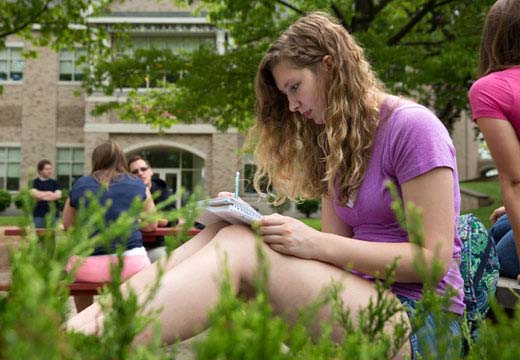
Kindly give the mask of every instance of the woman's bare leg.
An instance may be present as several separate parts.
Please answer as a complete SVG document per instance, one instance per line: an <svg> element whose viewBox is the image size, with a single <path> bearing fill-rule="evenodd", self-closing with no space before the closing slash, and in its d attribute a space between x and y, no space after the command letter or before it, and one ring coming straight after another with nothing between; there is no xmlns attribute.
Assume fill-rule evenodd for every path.
<svg viewBox="0 0 520 360"><path fill-rule="evenodd" d="M153 301L149 305L149 309L161 309L159 319L162 329L162 340L170 343L178 338L183 339L189 338L207 326L208 312L218 302L219 282L222 276L222 259L225 252L233 287L238 292L241 283L253 285L258 267L255 238L250 229L240 226L229 226L219 231L213 241L166 273L161 280L161 287ZM297 310L314 302L330 284L331 280L337 281L345 285L341 295L345 305L355 317L359 309L366 306L370 298L377 295L372 283L348 273L336 267L319 261L305 260L280 254L264 246L265 255L269 265L270 273L268 289L275 311L287 318L291 323L297 317ZM96 325L94 313L82 318L82 312L70 321L70 328L87 333L95 333L99 328L99 321ZM318 315L320 321L330 321L332 317L332 306L325 306ZM149 342L152 335L151 329L147 329L135 341L140 342ZM335 325L332 335L335 340L340 341L343 335L343 329ZM398 321L401 316L407 321L404 310L393 317L392 321ZM315 333L319 332L320 327L317 321L316 326L311 330ZM409 351L408 345L404 351ZM140 279L146 281L151 279Z"/></svg>
<svg viewBox="0 0 520 360"><path fill-rule="evenodd" d="M209 225L198 234L188 241L176 249L168 256L157 261L130 278L121 285L121 290L123 294L127 294L131 288L135 292L140 293L144 292L147 285L153 283L153 279L157 278L158 268L162 268L166 272L202 248L211 241L218 231L231 224L223 221ZM82 302L79 309L76 303L77 312L84 314L80 316L76 315L73 321L69 321L68 327L73 323L77 323L85 319L96 317L101 321L100 310L99 304L90 302L87 306L86 302Z"/></svg>
<svg viewBox="0 0 520 360"><path fill-rule="evenodd" d="M140 293L143 289L142 285L148 283L148 279L154 279L157 275L158 269L161 268L166 272L173 268L208 244L221 229L231 224L223 221L208 226L191 239L174 250L169 256L160 259L127 280L124 284L122 289L124 294L128 291L128 286L138 293Z"/></svg>

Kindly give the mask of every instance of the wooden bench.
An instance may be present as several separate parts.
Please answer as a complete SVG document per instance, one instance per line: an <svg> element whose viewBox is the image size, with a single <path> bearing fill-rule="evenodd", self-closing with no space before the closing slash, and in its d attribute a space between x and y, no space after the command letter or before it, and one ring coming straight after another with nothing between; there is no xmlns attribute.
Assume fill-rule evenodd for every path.
<svg viewBox="0 0 520 360"><path fill-rule="evenodd" d="M99 283L81 282L74 282L69 285L70 296L80 295L80 296L97 295L100 289L103 287L104 283L100 282ZM144 242L152 242L159 236L179 235L180 229L176 227L164 227L162 228L158 228L153 231L141 231ZM22 236L24 232L22 228L16 227L8 228L4 230L4 236ZM0 285L0 291L7 291L10 289L11 285L10 281L1 280ZM196 228L191 228L187 230L186 235L191 237L199 233L201 231ZM36 232L42 236L49 229L37 229Z"/></svg>
<svg viewBox="0 0 520 360"><path fill-rule="evenodd" d="M100 289L103 287L104 283L94 283L78 282L74 282L69 285L69 291L71 296L81 295L82 296L93 295L97 295ZM0 291L9 291L11 284L9 283L0 283Z"/></svg>
<svg viewBox="0 0 520 360"><path fill-rule="evenodd" d="M520 285L516 279L513 279L504 277L500 277L497 286L496 294L495 296L499 304L503 306L506 309L514 309L518 301L518 296L520 296Z"/></svg>
<svg viewBox="0 0 520 360"><path fill-rule="evenodd" d="M151 231L141 231L143 238L143 242L150 242L155 240L159 236L167 236L172 235L174 236L180 233L180 229L177 227L161 227ZM4 236L22 236L25 232L19 227L13 227L4 229ZM186 235L193 236L199 233L201 231L198 229L193 227L188 229ZM53 231L48 229L36 229L37 234L42 235L47 231Z"/></svg>

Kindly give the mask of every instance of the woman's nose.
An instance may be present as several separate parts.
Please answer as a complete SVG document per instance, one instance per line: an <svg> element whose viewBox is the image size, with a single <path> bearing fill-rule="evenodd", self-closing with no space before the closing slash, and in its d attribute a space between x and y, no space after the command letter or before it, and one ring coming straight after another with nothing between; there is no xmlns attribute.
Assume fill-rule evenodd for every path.
<svg viewBox="0 0 520 360"><path fill-rule="evenodd" d="M294 99L290 97L288 97L289 109L291 112L295 112L297 111L299 107L299 102Z"/></svg>

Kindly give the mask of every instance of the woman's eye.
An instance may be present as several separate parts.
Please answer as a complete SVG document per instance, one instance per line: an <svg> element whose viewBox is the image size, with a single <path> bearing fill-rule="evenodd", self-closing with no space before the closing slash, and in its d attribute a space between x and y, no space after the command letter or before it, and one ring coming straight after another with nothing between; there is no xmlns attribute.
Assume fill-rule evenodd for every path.
<svg viewBox="0 0 520 360"><path fill-rule="evenodd" d="M291 86L290 90L294 93L295 92L298 90L299 84L294 84L296 85Z"/></svg>

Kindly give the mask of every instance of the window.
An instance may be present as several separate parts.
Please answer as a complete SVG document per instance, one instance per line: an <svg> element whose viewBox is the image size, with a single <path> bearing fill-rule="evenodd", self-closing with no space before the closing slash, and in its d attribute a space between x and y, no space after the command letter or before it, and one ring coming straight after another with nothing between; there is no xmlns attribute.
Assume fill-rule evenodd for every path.
<svg viewBox="0 0 520 360"><path fill-rule="evenodd" d="M182 51L193 51L204 45L212 46L216 46L216 37L214 33L201 36L190 35L178 36L135 36L130 39L130 45L126 47L116 42L116 47L119 47L118 52L120 58L129 58L134 60L133 67L127 70L129 74L129 78L125 79L121 87L157 88L162 82L172 83L176 82L180 74L174 69L178 67L175 60L177 54ZM128 62L122 61L121 67L128 67ZM134 82L139 79L138 83Z"/></svg>
<svg viewBox="0 0 520 360"><path fill-rule="evenodd" d="M62 51L60 54L60 68L59 81L82 81L84 74L85 63L80 63L79 61L80 57L86 54L85 50L81 49L75 49L71 51Z"/></svg>
<svg viewBox="0 0 520 360"><path fill-rule="evenodd" d="M11 191L19 190L20 168L20 147L0 147L0 189Z"/></svg>
<svg viewBox="0 0 520 360"><path fill-rule="evenodd" d="M244 167L244 184L243 189L244 193L248 194L252 193L256 193L256 192L253 185L254 175L256 171L256 165L254 164L245 164Z"/></svg>
<svg viewBox="0 0 520 360"><path fill-rule="evenodd" d="M72 185L79 177L83 176L84 156L84 149L77 147L72 147L68 148L57 148L57 178L63 189L70 189Z"/></svg>
<svg viewBox="0 0 520 360"><path fill-rule="evenodd" d="M253 163L254 159L252 154L246 154L243 159L244 161L243 184L243 190L244 194L256 194L256 191L254 187L254 178L257 168L256 164ZM267 187L267 178L265 177L260 180L260 190L263 192L267 192L268 188ZM269 191L272 191L272 188L269 188Z"/></svg>
<svg viewBox="0 0 520 360"><path fill-rule="evenodd" d="M193 51L204 45L215 45L216 41L215 35L208 35L204 36L136 36L131 39L131 49L129 49L125 52L128 56L133 52L132 49L169 49L172 53L176 53L180 51Z"/></svg>
<svg viewBox="0 0 520 360"><path fill-rule="evenodd" d="M24 59L22 55L22 48L16 47L7 47L0 50L0 81L23 81L23 75Z"/></svg>

